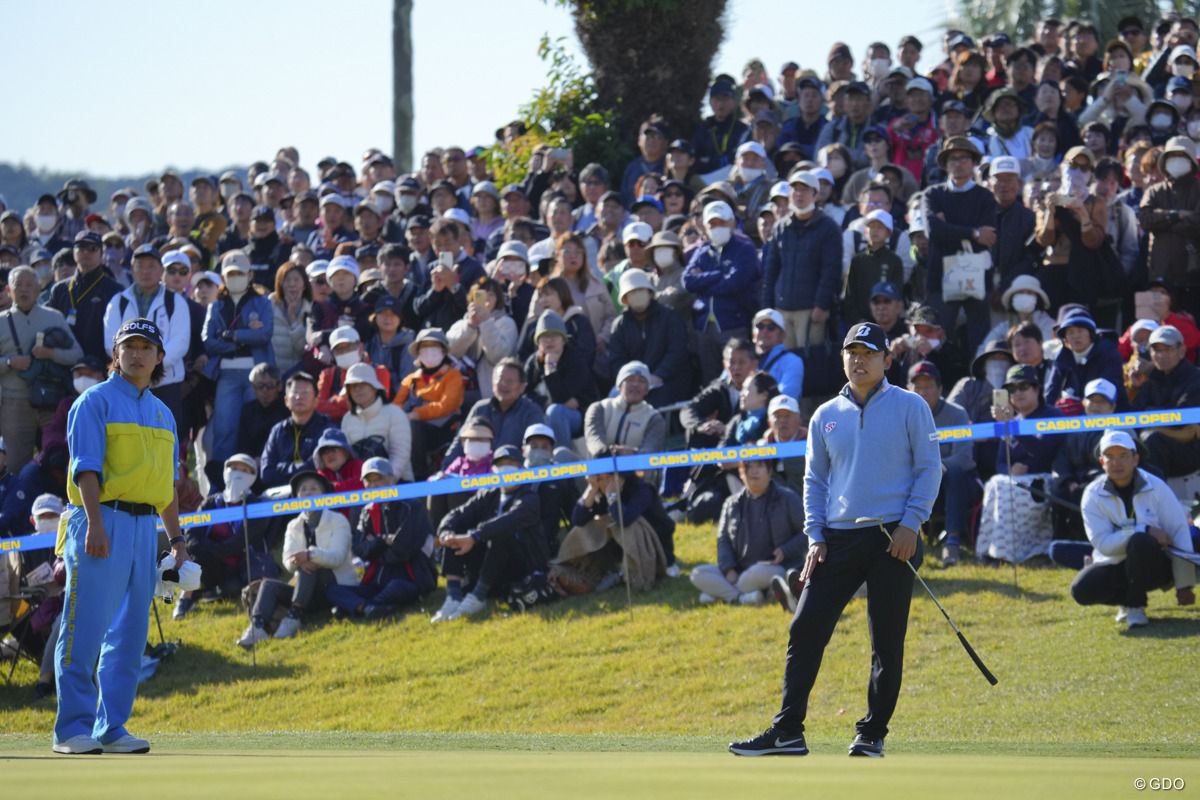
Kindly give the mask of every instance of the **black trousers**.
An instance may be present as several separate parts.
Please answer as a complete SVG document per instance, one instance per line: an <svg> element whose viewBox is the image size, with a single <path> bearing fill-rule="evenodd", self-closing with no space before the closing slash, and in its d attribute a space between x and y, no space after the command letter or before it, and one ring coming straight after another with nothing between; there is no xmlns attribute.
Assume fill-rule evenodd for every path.
<svg viewBox="0 0 1200 800"><path fill-rule="evenodd" d="M1086 567L1075 576L1070 589L1073 598L1079 605L1117 605L1133 608L1144 608L1148 603L1147 591L1170 586L1174 580L1170 558L1148 532L1139 532L1132 535L1127 544L1125 561L1118 564L1093 564Z"/></svg>
<svg viewBox="0 0 1200 800"><path fill-rule="evenodd" d="M295 588L281 580L271 579L263 580L251 616L255 621L269 620L273 615L277 606L281 604L298 605L305 611L322 610L330 605L326 595L328 588L338 584L333 571L326 568L320 568L314 574L300 570L297 574L297 582Z"/></svg>
<svg viewBox="0 0 1200 800"><path fill-rule="evenodd" d="M486 542L477 542L468 553L460 556L448 547L441 550L443 575L459 575L463 580L464 590L471 590L479 581L487 586L489 596L496 597L502 596L509 585L522 580L529 571L523 554L514 536L501 536Z"/></svg>
<svg viewBox="0 0 1200 800"><path fill-rule="evenodd" d="M774 724L786 732L803 733L809 695L815 682L825 650L845 606L865 581L868 588L868 617L872 651L872 664L867 695L867 714L855 724L859 733L877 737L885 736L898 699L902 679L904 646L914 576L909 567L886 552L890 540L875 526L839 531L824 529L827 548L826 560L817 566L802 593L789 632L781 711L774 717ZM923 558L923 546L918 536L917 549L910 562L918 568ZM890 532L898 525L898 521L884 525Z"/></svg>
<svg viewBox="0 0 1200 800"><path fill-rule="evenodd" d="M1158 430L1145 436L1144 441L1149 452L1149 460L1163 471L1164 475L1170 477L1180 477L1200 469L1200 450L1196 449L1195 443L1185 443L1177 441Z"/></svg>

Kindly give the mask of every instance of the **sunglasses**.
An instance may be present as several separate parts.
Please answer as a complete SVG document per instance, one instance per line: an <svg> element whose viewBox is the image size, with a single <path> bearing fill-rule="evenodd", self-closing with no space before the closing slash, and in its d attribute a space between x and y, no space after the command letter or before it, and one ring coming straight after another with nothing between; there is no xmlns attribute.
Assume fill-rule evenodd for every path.
<svg viewBox="0 0 1200 800"><path fill-rule="evenodd" d="M272 390L279 388L280 384L279 382L272 382L268 383L262 382L252 383L252 387L255 391Z"/></svg>
<svg viewBox="0 0 1200 800"><path fill-rule="evenodd" d="M312 279L312 284L316 286L328 286L328 282L324 277L320 277Z"/></svg>
<svg viewBox="0 0 1200 800"><path fill-rule="evenodd" d="M166 269L166 272L172 275L181 276L186 276L190 274L190 269L186 267L179 267L171 266Z"/></svg>

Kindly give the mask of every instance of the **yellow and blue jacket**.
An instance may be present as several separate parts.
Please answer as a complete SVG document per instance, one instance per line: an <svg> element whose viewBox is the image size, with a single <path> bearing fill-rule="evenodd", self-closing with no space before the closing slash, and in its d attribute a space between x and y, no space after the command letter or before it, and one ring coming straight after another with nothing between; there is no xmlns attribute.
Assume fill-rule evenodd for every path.
<svg viewBox="0 0 1200 800"><path fill-rule="evenodd" d="M70 460L67 491L70 504L81 508L82 502L76 479L81 472L94 471L99 475L101 503L112 500L153 505L160 513L172 504L178 467L178 449L175 422L169 408L148 390L140 391L117 373L112 373L107 380L88 389L73 404L68 415L67 438Z"/></svg>

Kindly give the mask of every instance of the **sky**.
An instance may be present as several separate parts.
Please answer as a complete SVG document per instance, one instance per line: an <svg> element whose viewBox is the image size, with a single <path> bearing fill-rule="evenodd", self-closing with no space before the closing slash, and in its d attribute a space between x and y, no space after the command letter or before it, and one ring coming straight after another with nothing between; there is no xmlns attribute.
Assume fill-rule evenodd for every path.
<svg viewBox="0 0 1200 800"><path fill-rule="evenodd" d="M115 2L57 0L52 3L8 3L4 8L5 42L0 51L0 69L12 82L0 132L0 161L56 171L78 171L101 177L148 174L168 168L214 170L272 157L280 145L296 145L307 169L327 154L357 165L368 147L391 151L391 2L387 0L207 0L202 4L138 0ZM414 0L412 18L414 58L414 160L433 147L490 145L496 128L508 121L546 80L547 66L536 56L540 36L565 37L567 46L585 64L568 11L551 0ZM725 41L713 63L714 71L738 75L749 57L760 57L773 75L789 59L822 72L831 42L843 39L861 64L866 44L877 39L894 46L908 32L926 42L925 69L940 56L940 28L947 16L946 0L860 0L854 3L765 0L728 0Z"/></svg>

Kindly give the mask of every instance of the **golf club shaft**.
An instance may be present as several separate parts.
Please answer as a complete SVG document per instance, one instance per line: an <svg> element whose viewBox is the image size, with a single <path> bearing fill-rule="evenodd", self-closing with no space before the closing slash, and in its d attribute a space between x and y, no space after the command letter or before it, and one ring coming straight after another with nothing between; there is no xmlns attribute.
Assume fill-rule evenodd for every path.
<svg viewBox="0 0 1200 800"><path fill-rule="evenodd" d="M993 674L984 664L948 613L914 566L908 559L905 562L946 619L952 627L965 650L983 675L991 685L996 685L998 681ZM891 535L884 526L881 520L878 524L880 529L890 541L894 541Z"/></svg>
<svg viewBox="0 0 1200 800"><path fill-rule="evenodd" d="M248 486L243 492L241 499L243 523L242 533L244 538L246 567L247 571L247 587L252 583L251 560L251 555L248 526L248 512L246 498L249 490ZM252 667L252 671L256 671L256 643L251 641ZM253 612L251 608L251 624L253 624Z"/></svg>

